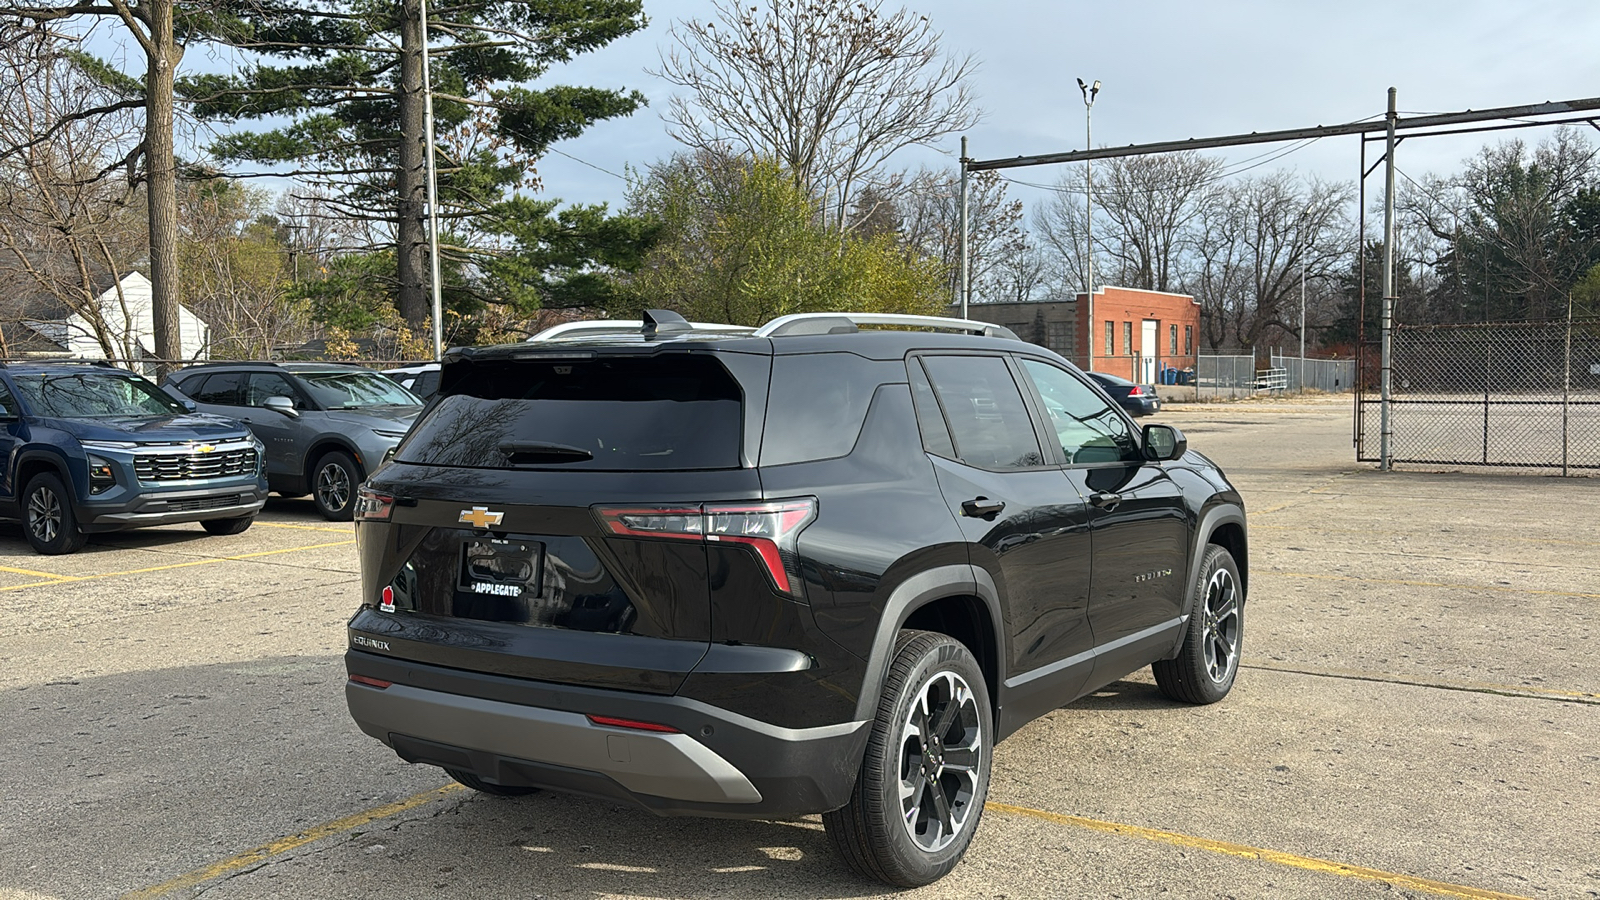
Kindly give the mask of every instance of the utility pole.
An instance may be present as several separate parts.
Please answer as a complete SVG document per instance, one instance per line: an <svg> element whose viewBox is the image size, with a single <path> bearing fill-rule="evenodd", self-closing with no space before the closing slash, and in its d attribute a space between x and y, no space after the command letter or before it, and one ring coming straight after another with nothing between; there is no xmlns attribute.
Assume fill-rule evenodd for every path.
<svg viewBox="0 0 1600 900"><path fill-rule="evenodd" d="M1300 281L1300 344L1301 374L1302 388L1304 379L1306 311L1306 262L1302 259L1302 275Z"/></svg>
<svg viewBox="0 0 1600 900"><path fill-rule="evenodd" d="M1092 195L1092 162L1085 159L1086 203L1086 250L1085 265L1088 332L1086 344L1087 356L1087 371L1093 371L1094 345L1096 338L1096 325L1094 317L1092 219L1093 202ZM1092 107L1101 84L1097 79L1091 86L1078 77L1077 81L1083 95L1086 111L1086 152L1092 150L1092 126L1091 119Z"/></svg>
<svg viewBox="0 0 1600 900"><path fill-rule="evenodd" d="M960 235L959 267L957 292L962 320L968 319L969 287L969 258L970 224L969 220L968 139L964 135L961 139L961 160L959 225Z"/></svg>
<svg viewBox="0 0 1600 900"><path fill-rule="evenodd" d="M435 361L442 360L443 341L441 277L440 273L437 174L435 147L435 123L430 69L427 15L427 0L420 0L421 22L422 82L425 105L425 124L424 131L427 177L427 196L430 226L430 254L432 297L432 333Z"/></svg>
<svg viewBox="0 0 1600 900"><path fill-rule="evenodd" d="M1381 328L1381 412L1380 435L1380 471L1389 471L1392 466L1391 438L1392 434L1392 328L1395 299L1394 292L1395 222L1395 162L1397 110L1397 90L1392 86L1388 91L1386 153L1385 157L1386 185L1384 208L1384 259Z"/></svg>

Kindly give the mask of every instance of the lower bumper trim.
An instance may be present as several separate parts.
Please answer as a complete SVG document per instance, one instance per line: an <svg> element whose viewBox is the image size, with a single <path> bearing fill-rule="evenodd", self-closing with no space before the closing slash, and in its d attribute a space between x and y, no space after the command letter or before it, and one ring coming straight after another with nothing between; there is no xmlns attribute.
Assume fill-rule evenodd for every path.
<svg viewBox="0 0 1600 900"><path fill-rule="evenodd" d="M345 694L352 714L363 731L402 752L408 749L421 761L447 766L448 761L430 758L442 751L423 752L416 747L443 747L460 754L464 765L495 778L501 759L514 765L519 761L606 778L631 793L693 803L750 804L761 802L761 794L744 774L708 747L686 734L645 732L594 725L582 714L437 692L400 684L382 690L349 681ZM474 759L480 753L496 760ZM570 788L587 794L601 791Z"/></svg>

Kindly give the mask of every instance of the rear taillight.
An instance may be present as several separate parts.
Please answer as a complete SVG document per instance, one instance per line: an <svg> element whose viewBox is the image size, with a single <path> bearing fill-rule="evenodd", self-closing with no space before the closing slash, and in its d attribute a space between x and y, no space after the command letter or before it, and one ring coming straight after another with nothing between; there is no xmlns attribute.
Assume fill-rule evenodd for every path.
<svg viewBox="0 0 1600 900"><path fill-rule="evenodd" d="M1141 386L1137 385L1133 385L1129 392L1129 396L1142 396L1144 393Z"/></svg>
<svg viewBox="0 0 1600 900"><path fill-rule="evenodd" d="M386 689L392 685L392 682L361 675L352 674L348 676L349 681L380 689Z"/></svg>
<svg viewBox="0 0 1600 900"><path fill-rule="evenodd" d="M654 508L626 507L597 507L596 511L607 530L616 535L635 537L653 537L735 543L750 547L761 562L773 586L782 593L795 595L798 590L799 577L796 545L799 532L816 517L817 505L815 498L789 500Z"/></svg>
<svg viewBox="0 0 1600 900"><path fill-rule="evenodd" d="M392 517L395 501L393 496L380 493L364 486L358 489L354 510L354 518L358 521L387 521Z"/></svg>

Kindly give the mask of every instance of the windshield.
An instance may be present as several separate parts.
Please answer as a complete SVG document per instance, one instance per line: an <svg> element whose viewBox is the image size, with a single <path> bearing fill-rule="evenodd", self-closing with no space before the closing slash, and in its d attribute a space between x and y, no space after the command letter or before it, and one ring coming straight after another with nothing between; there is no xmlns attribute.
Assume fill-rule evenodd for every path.
<svg viewBox="0 0 1600 900"><path fill-rule="evenodd" d="M325 409L351 409L390 406L421 406L421 400L388 378L375 372L298 372L299 379L314 401Z"/></svg>
<svg viewBox="0 0 1600 900"><path fill-rule="evenodd" d="M14 383L35 413L42 416L62 418L87 418L133 416L165 416L184 413L186 409L151 383L136 375L106 371L87 371L68 374L19 374L13 376Z"/></svg>

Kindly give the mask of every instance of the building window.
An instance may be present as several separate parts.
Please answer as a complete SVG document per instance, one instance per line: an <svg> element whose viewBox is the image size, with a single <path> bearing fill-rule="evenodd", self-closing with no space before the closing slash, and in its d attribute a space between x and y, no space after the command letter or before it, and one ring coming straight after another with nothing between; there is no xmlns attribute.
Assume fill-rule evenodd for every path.
<svg viewBox="0 0 1600 900"><path fill-rule="evenodd" d="M1169 326L1169 356L1176 356L1178 353L1178 333L1177 326L1174 324Z"/></svg>
<svg viewBox="0 0 1600 900"><path fill-rule="evenodd" d="M1185 355L1193 355L1193 326L1186 325L1184 331L1185 336L1184 345L1184 349Z"/></svg>
<svg viewBox="0 0 1600 900"><path fill-rule="evenodd" d="M1123 331L1125 356L1134 356L1133 339L1132 341L1133 332L1132 321L1125 321Z"/></svg>
<svg viewBox="0 0 1600 900"><path fill-rule="evenodd" d="M1105 341L1104 356L1111 357L1115 355L1114 342L1114 322L1108 320L1105 324Z"/></svg>

